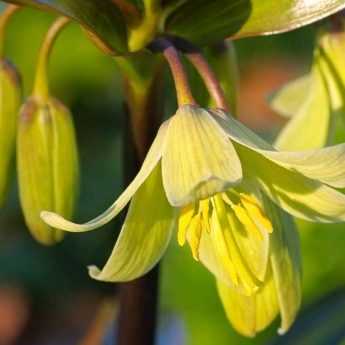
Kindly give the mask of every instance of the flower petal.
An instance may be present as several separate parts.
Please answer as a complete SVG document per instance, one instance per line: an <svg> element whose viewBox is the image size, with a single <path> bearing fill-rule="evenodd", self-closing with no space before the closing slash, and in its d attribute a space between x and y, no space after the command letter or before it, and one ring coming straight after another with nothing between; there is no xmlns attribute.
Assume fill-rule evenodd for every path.
<svg viewBox="0 0 345 345"><path fill-rule="evenodd" d="M292 215L309 221L326 222L336 222L345 221L345 195L317 181L310 179L295 171L291 171L274 163L258 153L243 146L236 144L236 148L240 156L245 163L244 168L249 177L257 180L261 185L261 187L270 198L279 206Z"/></svg>
<svg viewBox="0 0 345 345"><path fill-rule="evenodd" d="M286 333L294 321L301 304L301 258L299 236L293 219L283 211L277 207L269 200L265 197L265 207L266 211L269 215L274 227L274 231L271 237L271 254L270 259L273 273L273 277L276 287L281 317L281 326L279 330L280 335Z"/></svg>
<svg viewBox="0 0 345 345"><path fill-rule="evenodd" d="M182 106L170 121L167 136L166 148L163 154L162 160L163 182L169 202L174 206L184 206L196 200L204 199L237 184L241 181L242 175L241 163L231 143L224 132L211 117L208 111L195 106Z"/></svg>
<svg viewBox="0 0 345 345"><path fill-rule="evenodd" d="M175 223L175 211L169 204L166 198L162 183L161 172L161 168L159 164L154 170L150 176L139 189L134 196L131 202L129 210L124 224L114 249L104 268L100 271L95 267L90 267L90 275L95 279L103 281L120 282L132 280L142 276L155 266L164 253L170 240Z"/></svg>
<svg viewBox="0 0 345 345"><path fill-rule="evenodd" d="M217 281L218 292L222 302L224 309L229 320L235 329L244 336L253 337L260 331L266 328L275 318L279 312L279 308L276 290L274 282L272 278L272 271L269 270L264 284L257 292L250 296L246 296L229 287L220 281Z"/></svg>
<svg viewBox="0 0 345 345"><path fill-rule="evenodd" d="M230 224L232 228L232 232L236 242L240 250L242 256L248 267L252 273L258 280L263 281L266 274L268 262L269 246L269 233L260 227L253 223L256 228L257 233L249 229L237 219L234 213L229 213L228 216Z"/></svg>
<svg viewBox="0 0 345 345"><path fill-rule="evenodd" d="M221 281L228 286L233 288L245 295L249 295L256 291L259 283L255 276L256 272L252 272L251 269L244 258L245 253L240 250L244 249L248 249L248 244L241 241L238 234L234 234L238 229L231 228L239 224L227 217L229 214L226 210L220 198L213 203L216 211L212 213L211 226L211 232L203 231L200 241L199 250L199 257L201 262L215 275L217 279ZM244 231L240 227L239 231Z"/></svg>
<svg viewBox="0 0 345 345"><path fill-rule="evenodd" d="M265 157L290 170L299 172L304 175L312 179L314 179L337 188L345 188L345 144L340 144L320 149L297 152L286 152L260 151Z"/></svg>
<svg viewBox="0 0 345 345"><path fill-rule="evenodd" d="M276 112L281 115L288 118L295 116L301 106L305 101L308 97L310 93L311 79L309 75L306 75L292 81L285 85L273 95L270 104L271 108Z"/></svg>
<svg viewBox="0 0 345 345"><path fill-rule="evenodd" d="M329 143L333 132L332 131L334 117L332 116L331 101L329 93L319 63L315 63L311 76L310 91L308 95L296 114L282 130L279 135L274 146L282 150L300 150L323 147Z"/></svg>
<svg viewBox="0 0 345 345"><path fill-rule="evenodd" d="M92 220L84 224L77 224L67 220L55 213L45 211L41 212L41 218L52 227L71 232L84 232L96 229L109 222L121 212L139 188L148 177L157 165L161 157L162 152L164 148L168 124L166 121L161 127L151 147L139 172L132 182L120 196L104 213Z"/></svg>
<svg viewBox="0 0 345 345"><path fill-rule="evenodd" d="M230 138L236 142L256 152L270 160L294 172L298 172L307 177L320 181L333 187L340 188L345 187L345 144L341 144L319 149L293 152L283 151L277 151L270 145L254 133L239 122L232 118L225 119L220 111L218 111L219 116L215 116L215 118L227 132Z"/></svg>

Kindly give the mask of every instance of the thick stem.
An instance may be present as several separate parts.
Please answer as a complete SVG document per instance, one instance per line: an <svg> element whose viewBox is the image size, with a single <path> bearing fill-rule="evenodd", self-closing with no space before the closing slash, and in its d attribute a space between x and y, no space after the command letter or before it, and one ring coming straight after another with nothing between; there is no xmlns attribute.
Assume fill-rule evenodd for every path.
<svg viewBox="0 0 345 345"><path fill-rule="evenodd" d="M121 285L119 294L121 306L120 307L120 313L118 325L119 329L116 345L155 345L157 317L157 310L159 298L159 268L157 265L153 270L143 277L134 281L127 283Z"/></svg>
<svg viewBox="0 0 345 345"><path fill-rule="evenodd" d="M15 5L8 5L1 14L0 17L0 58L3 58L4 50L4 39L6 28L10 19L11 19L13 15L20 7L19 7Z"/></svg>
<svg viewBox="0 0 345 345"><path fill-rule="evenodd" d="M145 72L152 76L148 80L146 76L140 78L141 69L129 68L128 64L124 65L121 60L122 73L124 77L126 104L126 134L124 142L125 184L131 182L139 169L156 133L163 114L163 99L162 95L163 89L161 74L161 61L157 60L152 66L148 65ZM158 266L150 272L139 279L126 283L120 284L119 292L120 310L116 345L153 345L155 341L158 302L159 298L159 271ZM151 61L157 58L151 55ZM137 57L134 65L141 57Z"/></svg>
<svg viewBox="0 0 345 345"><path fill-rule="evenodd" d="M40 50L39 55L34 86L34 96L42 100L46 100L49 95L49 90L48 86L47 73L48 66L50 54L56 40L58 36L61 31L69 22L69 18L65 17L60 17L55 21L49 29L44 40Z"/></svg>

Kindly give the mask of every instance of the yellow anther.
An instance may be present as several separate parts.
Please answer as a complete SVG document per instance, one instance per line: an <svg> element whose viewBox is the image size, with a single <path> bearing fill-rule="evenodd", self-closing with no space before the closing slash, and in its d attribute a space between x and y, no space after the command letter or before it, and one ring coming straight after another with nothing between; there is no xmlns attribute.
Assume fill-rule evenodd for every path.
<svg viewBox="0 0 345 345"><path fill-rule="evenodd" d="M251 233L260 240L262 240L263 236L259 229L247 212L246 209L239 205L235 205L231 208L234 210L235 214L238 219L243 225L246 230L247 231Z"/></svg>
<svg viewBox="0 0 345 345"><path fill-rule="evenodd" d="M188 239L192 252L193 256L196 261L199 261L199 252L200 242L202 233L201 218L199 213L198 215L194 216L192 220L188 229Z"/></svg>
<svg viewBox="0 0 345 345"><path fill-rule="evenodd" d="M200 202L200 207L202 218L202 229L205 229L209 234L211 230L210 224L211 210L209 198Z"/></svg>
<svg viewBox="0 0 345 345"><path fill-rule="evenodd" d="M179 217L178 224L178 232L177 236L179 245L183 247L186 242L186 240L187 230L191 222L194 212L194 205L191 204L182 209Z"/></svg>
<svg viewBox="0 0 345 345"><path fill-rule="evenodd" d="M224 202L228 205L232 207L234 204L226 193L222 193L222 198Z"/></svg>
<svg viewBox="0 0 345 345"><path fill-rule="evenodd" d="M239 194L241 195L241 202L242 204L253 220L261 225L268 233L272 233L273 231L273 227L271 222L264 213L258 201L254 197L247 195L243 194Z"/></svg>

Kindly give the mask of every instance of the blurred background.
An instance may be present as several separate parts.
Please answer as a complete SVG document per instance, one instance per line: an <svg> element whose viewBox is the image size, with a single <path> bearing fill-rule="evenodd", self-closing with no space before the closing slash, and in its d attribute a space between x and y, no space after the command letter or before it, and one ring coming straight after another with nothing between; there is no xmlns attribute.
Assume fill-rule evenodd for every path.
<svg viewBox="0 0 345 345"><path fill-rule="evenodd" d="M24 344L29 345L87 345L104 344L111 344L116 316L116 286L92 281L88 276L86 268L89 264L103 265L113 247L121 222L120 218L98 231L81 235L69 235L63 243L51 248L41 247L28 235L20 209L16 184L14 176L10 197L0 216L0 345ZM303 256L303 307L294 328L284 337L277 337L278 321L269 329L254 339L246 339L236 334L227 321L218 297L213 278L202 266L193 260L188 248L179 248L174 240L162 264L159 345L259 344L276 345L280 344L317 345L345 344L345 225L316 225L299 222ZM77 219L86 220L97 215L110 204L122 189L122 134L124 125L120 77L113 60L103 55L90 43L77 25L70 25L58 40L53 56L50 72L50 84L53 94L71 108L75 121L81 160L81 191ZM285 121L270 110L266 103L267 97L286 82L308 71L312 55L316 25L278 36L242 40L235 43L240 63L239 112L243 121L254 130L272 140ZM7 55L22 73L26 96L30 94L38 49L44 35L54 16L26 8L15 16L9 28L6 43ZM345 141L345 129L339 128L338 141Z"/></svg>

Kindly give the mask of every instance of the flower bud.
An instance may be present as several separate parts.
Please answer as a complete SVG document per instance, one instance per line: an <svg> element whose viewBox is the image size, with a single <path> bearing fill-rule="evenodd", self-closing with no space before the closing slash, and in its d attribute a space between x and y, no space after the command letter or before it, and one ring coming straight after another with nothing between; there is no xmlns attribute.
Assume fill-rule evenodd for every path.
<svg viewBox="0 0 345 345"><path fill-rule="evenodd" d="M0 60L0 208L5 200L7 193L9 182L9 178L12 170L15 147L15 143L17 124L17 120L21 99L21 85L19 75L14 67L4 60Z"/></svg>
<svg viewBox="0 0 345 345"><path fill-rule="evenodd" d="M51 228L40 219L40 211L48 209L62 214L67 217L71 217L73 212L78 188L78 157L73 123L70 113L67 108L55 99L51 98L41 103L33 96L25 103L20 112L17 145L17 160L20 197L26 223L34 238L43 244L50 245L62 240L63 232Z"/></svg>

